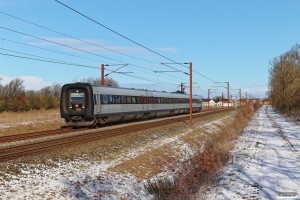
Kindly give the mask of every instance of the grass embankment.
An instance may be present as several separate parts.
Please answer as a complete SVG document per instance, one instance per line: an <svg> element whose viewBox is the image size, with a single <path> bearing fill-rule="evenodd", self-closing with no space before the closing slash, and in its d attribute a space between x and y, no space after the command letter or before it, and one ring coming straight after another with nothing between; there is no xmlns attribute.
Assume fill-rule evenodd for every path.
<svg viewBox="0 0 300 200"><path fill-rule="evenodd" d="M13 134L18 134L23 133L40 131L60 128L64 123L63 119L60 116L59 109L54 109L52 110L45 110L22 112L4 112L0 113L0 135Z"/></svg>
<svg viewBox="0 0 300 200"><path fill-rule="evenodd" d="M205 147L204 151L199 149L198 153L195 153L194 156L184 162L176 173L175 177L171 178L167 177L161 178L155 178L146 182L145 187L145 191L153 195L158 199L191 199L203 189L201 188L206 188L212 184L218 171L223 168L226 163L230 160L230 152L234 146L234 140L238 138L254 113L258 107L256 105L254 109L249 107L238 110L238 111L234 119L226 124L221 126L217 133L211 133L208 139L205 140Z"/></svg>

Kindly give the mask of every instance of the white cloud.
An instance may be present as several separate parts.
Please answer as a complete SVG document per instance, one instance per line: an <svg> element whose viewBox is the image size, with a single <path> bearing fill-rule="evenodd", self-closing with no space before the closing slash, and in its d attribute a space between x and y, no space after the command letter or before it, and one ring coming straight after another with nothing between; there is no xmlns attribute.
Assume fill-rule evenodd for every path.
<svg viewBox="0 0 300 200"><path fill-rule="evenodd" d="M16 78L20 78L20 79L24 80L24 82L23 84L26 90L38 90L46 86L49 86L53 84L51 83L46 81L39 77L33 76L29 76L11 77L0 74L0 82L3 86L4 85L8 83L12 80Z"/></svg>

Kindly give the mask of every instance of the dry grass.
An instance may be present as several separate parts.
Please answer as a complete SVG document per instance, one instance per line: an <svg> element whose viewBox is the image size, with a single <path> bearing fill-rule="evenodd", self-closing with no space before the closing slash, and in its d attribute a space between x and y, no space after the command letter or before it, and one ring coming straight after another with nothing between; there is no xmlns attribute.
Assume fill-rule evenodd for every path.
<svg viewBox="0 0 300 200"><path fill-rule="evenodd" d="M199 152L183 163L180 169L172 180L165 177L163 179L157 178L152 181L148 181L145 185L145 191L153 195L158 199L189 199L193 198L193 195L199 192L200 188L208 185L213 182L216 174L228 161L230 158L230 152L234 146L233 141L238 138L250 119L253 113L253 109L249 108L245 108L238 111L235 117L235 119L220 127L219 133L210 133L205 145L205 150L203 151L199 150Z"/></svg>
<svg viewBox="0 0 300 200"><path fill-rule="evenodd" d="M21 133L41 131L46 130L55 129L59 128L64 125L64 122L60 115L58 108L53 110L45 110L22 112L4 112L0 113L0 135L9 134L17 134Z"/></svg>
<svg viewBox="0 0 300 200"><path fill-rule="evenodd" d="M120 173L128 172L136 177L140 180L142 180L150 178L164 171L165 171L166 166L171 165L175 165L177 160L174 154L172 149L170 149L170 144L163 146L159 148L154 149L150 152L146 152L148 153L140 155L133 159L128 160L110 169L111 172L115 172Z"/></svg>

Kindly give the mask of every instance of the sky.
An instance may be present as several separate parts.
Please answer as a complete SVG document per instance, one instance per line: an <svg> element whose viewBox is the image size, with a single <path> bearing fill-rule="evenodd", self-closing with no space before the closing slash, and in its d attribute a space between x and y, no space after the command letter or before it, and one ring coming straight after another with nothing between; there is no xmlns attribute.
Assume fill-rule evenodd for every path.
<svg viewBox="0 0 300 200"><path fill-rule="evenodd" d="M233 98L238 97L238 89L242 90L242 97L246 94L256 97L264 97L268 89L268 71L270 67L270 61L288 50L299 41L300 29L300 13L298 9L300 5L300 1L292 0L251 0L246 1L234 0L230 1L220 0L212 1L192 0L180 1L176 0L128 1L105 0L101 1L92 0L82 1L58 0L65 4L96 21L98 24L74 12L53 0L0 0L0 77L2 86L14 78L23 78L25 88L37 90L55 83L63 84L79 81L84 78L91 77L99 78L101 64L110 64L105 69L105 74L118 82L121 87L139 88L170 92L180 89L180 83L184 83L189 87L189 65L183 64L173 64L192 62L193 70L193 94L200 94L207 98L209 88L212 96L218 96L222 93L227 94L225 82L229 82ZM173 63L164 66L160 63Z"/></svg>

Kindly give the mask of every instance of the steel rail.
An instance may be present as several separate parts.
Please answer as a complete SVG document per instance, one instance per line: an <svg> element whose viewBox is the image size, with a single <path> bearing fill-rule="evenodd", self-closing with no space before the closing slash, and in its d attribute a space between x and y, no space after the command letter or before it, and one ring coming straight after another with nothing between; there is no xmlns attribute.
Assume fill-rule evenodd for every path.
<svg viewBox="0 0 300 200"><path fill-rule="evenodd" d="M2 143L19 141L24 140L36 138L49 136L53 135L57 135L62 134L73 132L75 131L86 130L87 128L74 129L70 128L61 128L59 129L58 129L42 131L27 133L17 134L9 135L5 135L0 137L0 144Z"/></svg>

